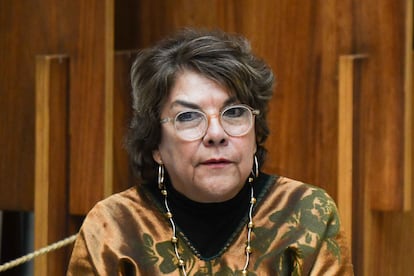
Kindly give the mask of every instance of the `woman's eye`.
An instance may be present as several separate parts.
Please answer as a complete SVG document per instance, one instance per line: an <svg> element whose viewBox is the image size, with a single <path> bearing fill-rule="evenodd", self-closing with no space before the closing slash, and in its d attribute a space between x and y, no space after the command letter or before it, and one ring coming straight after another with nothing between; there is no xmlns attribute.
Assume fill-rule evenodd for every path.
<svg viewBox="0 0 414 276"><path fill-rule="evenodd" d="M198 112L190 111L188 112L183 112L178 115L177 114L176 121L181 123L188 122L192 122L196 120L200 120L202 118L202 114Z"/></svg>
<svg viewBox="0 0 414 276"><path fill-rule="evenodd" d="M246 110L246 108L242 107L234 107L226 110L223 114L223 116L227 117L238 118L236 117L241 117L245 114Z"/></svg>

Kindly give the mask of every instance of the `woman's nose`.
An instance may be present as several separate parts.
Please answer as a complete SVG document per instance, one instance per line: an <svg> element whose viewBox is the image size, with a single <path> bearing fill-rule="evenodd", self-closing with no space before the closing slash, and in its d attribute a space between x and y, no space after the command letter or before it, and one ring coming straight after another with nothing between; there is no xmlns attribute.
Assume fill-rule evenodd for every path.
<svg viewBox="0 0 414 276"><path fill-rule="evenodd" d="M210 146L215 145L223 145L227 143L228 139L228 135L225 131L222 125L218 116L214 116L209 118L209 121L205 136L203 137L203 141L206 145Z"/></svg>

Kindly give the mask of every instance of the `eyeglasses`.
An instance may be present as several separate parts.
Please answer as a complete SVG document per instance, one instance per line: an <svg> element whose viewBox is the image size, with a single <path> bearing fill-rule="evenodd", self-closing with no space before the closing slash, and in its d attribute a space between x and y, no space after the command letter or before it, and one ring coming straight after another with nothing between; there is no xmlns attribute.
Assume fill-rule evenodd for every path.
<svg viewBox="0 0 414 276"><path fill-rule="evenodd" d="M197 140L205 135L209 124L207 115L203 112L198 110L193 110L180 112L173 118L164 118L160 120L161 124L169 122L173 122L177 135L184 140L189 141ZM231 136L236 136L234 137L242 136L249 132L253 125L253 118L261 112L243 104L238 105L232 105L225 108L220 112L219 117L221 125L226 133Z"/></svg>

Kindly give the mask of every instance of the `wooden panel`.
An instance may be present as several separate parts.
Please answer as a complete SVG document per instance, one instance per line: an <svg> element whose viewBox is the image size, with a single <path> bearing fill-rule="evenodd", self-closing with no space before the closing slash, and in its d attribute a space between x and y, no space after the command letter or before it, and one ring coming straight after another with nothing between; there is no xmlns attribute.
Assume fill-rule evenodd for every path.
<svg viewBox="0 0 414 276"><path fill-rule="evenodd" d="M131 66L136 54L136 51L119 51L115 53L114 68L114 98L113 107L114 123L113 152L114 156L113 179L113 192L119 192L133 185L134 185L134 178L129 163L129 159L126 151L124 148L124 138L128 129L129 121L131 117L131 99L130 94L131 90L130 77L130 72Z"/></svg>
<svg viewBox="0 0 414 276"><path fill-rule="evenodd" d="M184 0L174 1L127 0L116 2L118 9L116 23L117 38L122 39L115 44L117 49L134 49L146 46L169 32L184 26L218 27L246 35L252 42L253 49L268 61L274 70L278 81L270 112L271 137L268 142L269 154L266 170L285 175L324 187L333 197L337 199L338 157L338 134L337 57L355 52L369 53L370 59L363 66L358 96L358 114L362 119L358 128L357 154L359 158L354 167L358 175L354 195L358 219L354 224L354 232L361 230L363 234L353 240L354 252L362 252L361 259L354 255L358 275L413 275L411 250L414 221L412 212L402 213L384 213L370 210L371 206L377 210L404 210L412 196L408 189L410 153L410 127L409 84L407 80L410 65L406 60L408 43L407 14L411 0L360 1L356 0L335 1L265 0L210 0L202 1ZM113 1L59 1L47 0L19 1L5 0L0 2L0 114L3 119L0 129L0 208L31 210L33 206L34 150L34 55L41 53L68 53L71 58L71 117L71 204L73 212L83 214L99 199L121 187L111 183L112 179L119 179L123 183L124 171L113 166L112 160L117 158L117 151L112 151L118 140L112 120L120 119L114 112L119 108L112 94Z"/></svg>
<svg viewBox="0 0 414 276"><path fill-rule="evenodd" d="M360 79L361 88L359 116L363 116L359 128L360 136L358 153L360 157L359 178L355 186L356 205L354 214L356 227L353 243L355 271L356 275L414 275L412 263L414 256L411 249L414 242L412 231L414 224L414 212L401 212L410 208L414 195L410 185L413 181L412 169L412 108L413 104L411 83L412 79L412 45L412 0L402 0L400 1L364 1L355 6L355 21L359 28L355 28L355 38L357 51L369 51L369 60L364 64ZM389 210L394 212L382 212Z"/></svg>
<svg viewBox="0 0 414 276"><path fill-rule="evenodd" d="M74 24L70 39L77 43L71 44L71 53L73 57L73 64L71 71L70 116L71 149L70 170L70 213L75 214L86 214L94 203L112 192L112 166L113 158L112 154L113 110L112 105L113 93L113 0L96 1L74 1L68 2L66 7L73 16L68 24Z"/></svg>
<svg viewBox="0 0 414 276"><path fill-rule="evenodd" d="M338 179L337 183L338 187L338 206L341 216L342 224L349 239L349 241L352 241L352 225L353 179L353 110L353 95L354 91L353 88L354 84L353 77L354 72L353 68L355 59L351 56L341 56L339 60L339 75L338 120ZM351 249L353 247L349 244Z"/></svg>
<svg viewBox="0 0 414 276"><path fill-rule="evenodd" d="M1 120L0 129L0 209L17 210L33 210L33 197L34 187L33 183L34 173L34 63L31 56L34 45L29 46L26 40L33 39L33 32L21 26L32 27L31 23L34 16L25 13L26 6L19 1L0 1L0 116ZM25 45L25 51L18 45ZM33 44L42 42L34 40Z"/></svg>
<svg viewBox="0 0 414 276"><path fill-rule="evenodd" d="M36 130L35 135L36 141L35 154L35 229L34 248L41 248L66 237L67 233L68 196L67 191L69 182L68 177L68 116L69 60L67 56L39 56L36 60ZM66 253L68 253L63 249L35 258L35 275L64 275L66 266Z"/></svg>
<svg viewBox="0 0 414 276"><path fill-rule="evenodd" d="M113 164L114 160L113 155L113 139L114 131L113 133L114 107L113 103L114 101L114 15L114 0L105 0L105 19L104 40L105 46L104 50L105 72L104 80L105 86L105 104L104 108L105 120L104 128L105 132L104 159L104 192L103 196L110 196L113 192ZM90 189L94 189L91 185Z"/></svg>
<svg viewBox="0 0 414 276"><path fill-rule="evenodd" d="M368 275L364 271L369 268L367 265L370 256L370 248L368 245L371 241L368 236L370 226L370 218L369 197L366 196L366 187L362 184L360 165L360 159L364 157L360 144L360 136L364 133L360 128L361 123L360 110L361 110L360 97L361 92L360 85L364 70L364 65L368 61L360 62L365 59L370 57L360 54L358 55L348 55L340 56L339 61L339 84L338 125L338 178L337 182L338 188L338 205L342 224L347 235L348 240L352 253L355 275Z"/></svg>
<svg viewBox="0 0 414 276"><path fill-rule="evenodd" d="M180 28L189 26L210 27L223 27L223 20L219 16L226 7L234 4L234 0L227 1L215 0L196 1L188 0L164 1L152 1L146 0L142 1L130 0L116 2L116 7L119 12L124 11L123 15L116 18L116 38L123 38L123 40L116 42L117 50L134 49L146 47L167 34L172 32Z"/></svg>
<svg viewBox="0 0 414 276"><path fill-rule="evenodd" d="M337 81L338 69L337 65L339 55L350 53L351 49L350 31L350 3L346 1L277 1L273 2L269 1L264 5L258 5L244 16L249 17L256 17L251 25L245 21L245 29L241 31L247 34L252 40L253 45L270 64L274 70L277 80L275 94L270 107L270 123L271 135L268 143L269 153L268 162L266 167L268 171L284 175L323 187L335 198L337 198L337 148L338 136L337 114L338 102L337 93L338 85ZM267 26L260 32L256 31L260 26Z"/></svg>
<svg viewBox="0 0 414 276"><path fill-rule="evenodd" d="M50 0L17 1L5 0L0 2L0 114L3 122L0 127L0 156L0 209L33 210L34 148L34 78L35 58L36 54L59 53L67 53L71 58L70 110L71 152L70 168L72 185L71 192L71 208L74 213L86 213L97 200L112 192L112 124L113 56L113 0L98 1L66 0L58 1Z"/></svg>
<svg viewBox="0 0 414 276"><path fill-rule="evenodd" d="M338 197L337 202L341 217L341 221L349 242L349 246L352 250L353 207L354 197L353 187L355 180L353 167L357 157L354 153L356 149L354 138L354 124L359 118L354 118L354 102L355 86L354 79L356 62L357 60L366 58L366 55L345 55L339 57L339 86L338 109L338 178L337 182L338 188Z"/></svg>
<svg viewBox="0 0 414 276"><path fill-rule="evenodd" d="M365 132L361 142L364 154L363 167L363 184L368 186L373 210L404 210L404 140L405 124L404 120L405 82L406 71L405 59L407 43L406 30L406 0L395 1L391 0L379 1L359 1L354 7L355 23L358 28L354 28L356 51L369 53L370 58L364 73L361 90L361 113L362 123L361 128Z"/></svg>
<svg viewBox="0 0 414 276"><path fill-rule="evenodd" d="M413 188L414 170L414 156L413 152L414 134L414 111L413 72L413 42L414 30L413 26L414 22L414 10L413 0L406 0L405 43L405 55L404 60L405 64L404 73L404 158L404 180L402 188L403 198L403 211L409 211L412 207L412 203L411 192Z"/></svg>
<svg viewBox="0 0 414 276"><path fill-rule="evenodd" d="M368 200L366 205L364 224L367 225L361 230L364 232L365 242L363 238L361 241L365 243L365 251L368 256L365 256L364 274L360 275L377 275L381 276L396 275L414 275L414 269L413 264L414 255L412 248L414 241L413 231L414 225L414 213L412 210L408 212L378 212L366 211L371 208ZM414 191L412 188L410 193L404 196L409 197L411 203L414 199ZM413 176L411 173L411 183L414 182ZM411 103L414 107L414 102L411 97ZM414 125L411 125L411 130L414 130ZM413 116L410 121L413 122ZM413 57L411 52L411 59Z"/></svg>

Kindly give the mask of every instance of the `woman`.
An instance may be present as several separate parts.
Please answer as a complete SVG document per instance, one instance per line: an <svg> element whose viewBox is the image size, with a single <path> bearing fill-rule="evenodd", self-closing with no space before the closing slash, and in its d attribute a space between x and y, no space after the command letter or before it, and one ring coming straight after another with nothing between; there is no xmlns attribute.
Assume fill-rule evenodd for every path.
<svg viewBox="0 0 414 276"><path fill-rule="evenodd" d="M185 30L139 53L132 69L133 105L134 112L128 137L128 151L141 184L99 202L86 217L74 247L67 275L286 275L352 275L352 269L334 202L323 190L283 177L265 174L259 170L265 159L264 143L269 133L266 119L267 105L272 93L274 79L270 68L261 60L253 55L245 39L218 31Z"/></svg>

